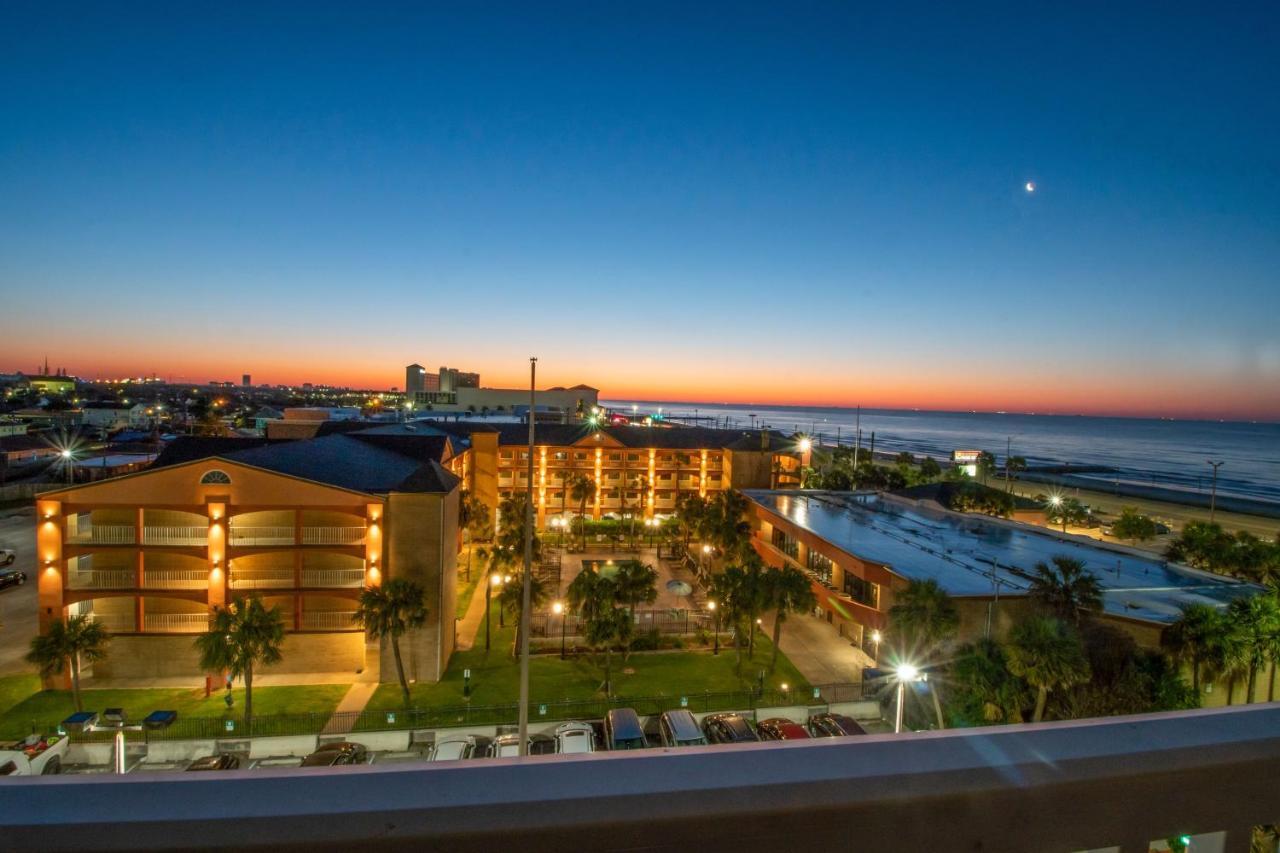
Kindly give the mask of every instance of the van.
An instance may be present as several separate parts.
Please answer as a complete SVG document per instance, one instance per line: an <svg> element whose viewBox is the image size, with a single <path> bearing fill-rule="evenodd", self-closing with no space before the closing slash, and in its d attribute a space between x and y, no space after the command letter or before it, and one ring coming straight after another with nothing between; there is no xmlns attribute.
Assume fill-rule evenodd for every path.
<svg viewBox="0 0 1280 853"><path fill-rule="evenodd" d="M607 749L613 750L645 749L648 745L638 714L631 708L620 708L608 711L604 720L604 738Z"/></svg>
<svg viewBox="0 0 1280 853"><path fill-rule="evenodd" d="M659 732L663 745L667 747L677 747L707 745L708 741L700 730L694 717L686 708L664 712L661 716L659 722Z"/></svg>

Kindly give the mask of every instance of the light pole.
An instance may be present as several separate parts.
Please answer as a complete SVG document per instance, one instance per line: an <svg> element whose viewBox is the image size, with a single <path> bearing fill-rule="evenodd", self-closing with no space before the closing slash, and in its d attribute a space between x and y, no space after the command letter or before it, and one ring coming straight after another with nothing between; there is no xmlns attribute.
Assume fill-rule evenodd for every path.
<svg viewBox="0 0 1280 853"><path fill-rule="evenodd" d="M896 668L895 675L897 682L896 710L895 715L895 734L900 733L902 729L905 692L906 683L919 680L920 674L918 668L909 664L901 664Z"/></svg>
<svg viewBox="0 0 1280 853"><path fill-rule="evenodd" d="M712 547L708 544L703 544L701 551L703 556L702 560L700 560L699 568L701 572L706 569L706 563L712 551Z"/></svg>
<svg viewBox="0 0 1280 853"><path fill-rule="evenodd" d="M65 465L67 484L69 485L73 484L73 453L71 449L67 448L61 451L61 455Z"/></svg>
<svg viewBox="0 0 1280 853"><path fill-rule="evenodd" d="M882 633L878 630L873 630L871 633L871 640L873 644L873 654L874 658L873 662L878 666L878 657L880 644L883 638Z"/></svg>
<svg viewBox="0 0 1280 853"><path fill-rule="evenodd" d="M561 644L560 657L563 661L566 656L566 623L565 608L563 603L559 601L555 601L552 605L552 610L556 615L560 617L561 627Z"/></svg>
<svg viewBox="0 0 1280 853"><path fill-rule="evenodd" d="M491 593L493 588L499 585L502 581L499 575L490 573L488 580L486 581L485 606L485 650L487 653L490 649L490 631Z"/></svg>
<svg viewBox="0 0 1280 853"><path fill-rule="evenodd" d="M714 619L714 646L713 655L719 655L719 615L715 600L709 600L706 605L707 609L712 612Z"/></svg>
<svg viewBox="0 0 1280 853"><path fill-rule="evenodd" d="M1213 470L1210 509L1210 523L1214 522L1216 507L1216 486L1218 475L1218 469L1226 463L1222 461L1215 462L1209 459L1206 464L1210 465Z"/></svg>

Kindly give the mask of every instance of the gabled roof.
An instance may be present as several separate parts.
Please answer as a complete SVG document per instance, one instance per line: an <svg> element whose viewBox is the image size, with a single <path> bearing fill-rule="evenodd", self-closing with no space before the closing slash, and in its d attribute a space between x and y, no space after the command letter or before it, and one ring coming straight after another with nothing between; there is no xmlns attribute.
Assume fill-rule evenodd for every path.
<svg viewBox="0 0 1280 853"><path fill-rule="evenodd" d="M216 456L228 456L236 452L270 444L283 443L287 440L258 438L180 436L168 444L150 468L156 469Z"/></svg>

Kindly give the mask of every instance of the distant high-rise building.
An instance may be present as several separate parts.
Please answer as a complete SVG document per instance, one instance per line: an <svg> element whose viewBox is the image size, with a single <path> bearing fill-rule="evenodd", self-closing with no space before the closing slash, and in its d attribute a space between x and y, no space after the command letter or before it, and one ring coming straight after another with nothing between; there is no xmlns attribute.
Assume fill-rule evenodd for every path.
<svg viewBox="0 0 1280 853"><path fill-rule="evenodd" d="M466 372L442 366L439 370L439 391L445 393L454 393L460 388L480 388L480 375L476 373Z"/></svg>
<svg viewBox="0 0 1280 853"><path fill-rule="evenodd" d="M242 387L251 387L252 384L251 379L251 374L246 373L242 375Z"/></svg>
<svg viewBox="0 0 1280 853"><path fill-rule="evenodd" d="M405 369L406 373L405 388L406 395L412 396L414 394L426 390L425 386L426 370L420 365L415 363L408 365Z"/></svg>

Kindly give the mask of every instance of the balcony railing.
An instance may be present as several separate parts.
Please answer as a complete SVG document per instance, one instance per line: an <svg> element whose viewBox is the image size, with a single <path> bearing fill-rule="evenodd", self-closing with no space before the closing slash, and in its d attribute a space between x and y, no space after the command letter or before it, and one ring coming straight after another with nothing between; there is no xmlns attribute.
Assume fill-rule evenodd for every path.
<svg viewBox="0 0 1280 853"><path fill-rule="evenodd" d="M203 613L144 613L144 631L160 633L202 633L208 630L210 622L209 614Z"/></svg>
<svg viewBox="0 0 1280 853"><path fill-rule="evenodd" d="M195 546L205 546L208 542L208 526L145 526L143 532L143 544L148 545Z"/></svg>
<svg viewBox="0 0 1280 853"><path fill-rule="evenodd" d="M364 543L367 528L361 527L340 527L322 526L320 527L303 527L302 532L302 544L311 545L359 545Z"/></svg>
<svg viewBox="0 0 1280 853"><path fill-rule="evenodd" d="M134 525L124 524L111 525L103 524L95 524L90 526L78 528L70 532L67 541L71 544L135 545L136 535L136 529Z"/></svg>
<svg viewBox="0 0 1280 853"><path fill-rule="evenodd" d="M207 590L209 583L209 571L204 569L154 569L144 568L143 581L144 588L153 589L182 590Z"/></svg>
<svg viewBox="0 0 1280 853"><path fill-rule="evenodd" d="M302 573L302 586L309 587L358 588L364 585L364 570L360 568L349 568L347 569L304 569Z"/></svg>
<svg viewBox="0 0 1280 853"><path fill-rule="evenodd" d="M232 568L230 575L230 585L232 589L258 589L289 588L294 586L294 571L292 567L271 568L244 570Z"/></svg>
<svg viewBox="0 0 1280 853"><path fill-rule="evenodd" d="M362 629L353 619L354 611L304 611L302 615L302 630L340 631L357 631Z"/></svg>
<svg viewBox="0 0 1280 853"><path fill-rule="evenodd" d="M67 576L67 589L78 590L130 589L136 586L136 572L132 569L107 569L103 570L71 571Z"/></svg>
<svg viewBox="0 0 1280 853"><path fill-rule="evenodd" d="M261 546L290 545L295 544L295 528L291 526L247 527L232 526L229 535L229 544L239 546Z"/></svg>
<svg viewBox="0 0 1280 853"><path fill-rule="evenodd" d="M88 614L92 620L104 626L108 632L117 633L133 633L136 629L134 613L95 613Z"/></svg>

